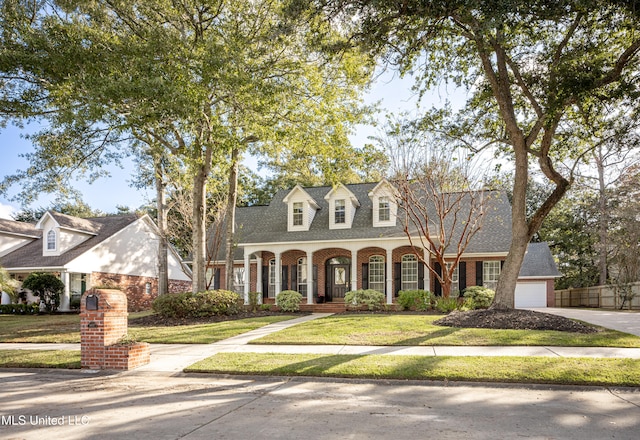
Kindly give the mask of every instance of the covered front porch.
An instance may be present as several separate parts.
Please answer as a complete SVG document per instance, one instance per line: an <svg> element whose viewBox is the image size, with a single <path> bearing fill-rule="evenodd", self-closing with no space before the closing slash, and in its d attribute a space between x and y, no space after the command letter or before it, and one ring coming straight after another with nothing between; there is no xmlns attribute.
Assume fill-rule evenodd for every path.
<svg viewBox="0 0 640 440"><path fill-rule="evenodd" d="M420 252L424 254L424 250L411 248L404 239L387 239L374 242L370 240L352 241L338 245L334 242L298 243L259 245L244 245L244 264L239 268L242 272L242 290L247 303L251 291L260 292L263 302L271 302L280 291L293 290L302 294L307 305L316 304L343 303L346 292L361 289L373 289L383 293L387 304L391 304L398 291L408 289L422 289L430 285L429 272L420 261L416 252Z"/></svg>
<svg viewBox="0 0 640 440"><path fill-rule="evenodd" d="M80 298L90 284L90 274L84 273L72 272L62 268L44 268L40 269L9 269L8 272L12 277L21 283L26 279L29 274L34 272L51 273L57 276L64 283L64 290L60 298L60 302L59 311L69 311L73 308L77 301L77 307L79 307ZM32 294L28 289L17 288L18 297L18 301L28 303L39 302L40 298Z"/></svg>

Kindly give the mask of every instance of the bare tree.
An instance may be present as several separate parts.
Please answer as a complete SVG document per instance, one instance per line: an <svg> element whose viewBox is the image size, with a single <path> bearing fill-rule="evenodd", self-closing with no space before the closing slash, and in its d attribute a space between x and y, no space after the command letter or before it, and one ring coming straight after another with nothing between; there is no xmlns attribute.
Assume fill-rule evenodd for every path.
<svg viewBox="0 0 640 440"><path fill-rule="evenodd" d="M491 200L496 193L482 189L482 180L472 157L459 154L460 150L452 149L427 132L420 136L418 127L410 123L399 123L395 127L390 125L384 143L391 156L393 179L396 186L399 205L404 212L404 230L412 246L425 252L416 252L419 261L425 265L442 287L442 294L446 299L451 293L454 273L462 256L474 237L481 228ZM433 259L438 265L431 264Z"/></svg>

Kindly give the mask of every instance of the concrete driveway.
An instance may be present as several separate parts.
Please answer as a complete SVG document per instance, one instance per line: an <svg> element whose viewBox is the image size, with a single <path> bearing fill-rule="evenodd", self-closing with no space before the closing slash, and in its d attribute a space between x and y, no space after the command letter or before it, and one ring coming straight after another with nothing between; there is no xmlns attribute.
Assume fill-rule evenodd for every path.
<svg viewBox="0 0 640 440"><path fill-rule="evenodd" d="M575 319L608 328L635 335L640 337L640 313L636 312L628 312L615 310L597 309L563 308L540 308L531 310L563 316L568 318Z"/></svg>
<svg viewBox="0 0 640 440"><path fill-rule="evenodd" d="M150 374L89 375L76 371L4 371L0 372L2 395L0 401L0 438L33 440L63 438L67 440L102 439L207 439L303 439L307 440L378 439L560 439L599 440L607 438L637 440L640 429L640 394L637 389L608 389L597 387L512 386L484 384L463 384L436 382L335 380L295 378L228 378L205 375L161 376Z"/></svg>

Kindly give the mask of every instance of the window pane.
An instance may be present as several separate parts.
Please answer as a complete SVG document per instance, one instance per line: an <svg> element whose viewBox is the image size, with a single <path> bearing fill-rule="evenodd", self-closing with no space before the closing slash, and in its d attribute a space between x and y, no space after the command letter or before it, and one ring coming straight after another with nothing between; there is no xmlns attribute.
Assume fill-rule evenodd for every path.
<svg viewBox="0 0 640 440"><path fill-rule="evenodd" d="M269 278L268 297L271 298L275 298L276 271L275 260L276 259L273 259L269 261Z"/></svg>
<svg viewBox="0 0 640 440"><path fill-rule="evenodd" d="M378 213L379 217L379 221L386 221L390 220L390 211L389 198L385 196L379 198L379 209Z"/></svg>
<svg viewBox="0 0 640 440"><path fill-rule="evenodd" d="M401 278L401 290L414 290L418 289L418 263L416 255L406 255L402 257L402 262L401 267L402 271Z"/></svg>
<svg viewBox="0 0 640 440"><path fill-rule="evenodd" d="M491 289L495 290L500 274L501 268L501 261L483 261L483 286Z"/></svg>
<svg viewBox="0 0 640 440"><path fill-rule="evenodd" d="M336 200L335 203L335 216L334 220L336 224L341 224L345 223L345 200Z"/></svg>
<svg viewBox="0 0 640 440"><path fill-rule="evenodd" d="M451 278L452 278L451 289L451 294L455 296L459 296L459 267L460 266L456 265ZM447 269L448 271L453 263L447 263Z"/></svg>
<svg viewBox="0 0 640 440"><path fill-rule="evenodd" d="M47 235L47 250L55 250L56 248L56 235L55 231L51 230L50 230Z"/></svg>
<svg viewBox="0 0 640 440"><path fill-rule="evenodd" d="M385 270L384 257L380 256L371 256L369 260L368 274L369 288L380 292L385 294L385 279L384 281Z"/></svg>
<svg viewBox="0 0 640 440"><path fill-rule="evenodd" d="M295 226L299 226L303 225L303 203L301 202L295 202L293 205L293 225Z"/></svg>
<svg viewBox="0 0 640 440"><path fill-rule="evenodd" d="M233 269L234 275L234 280L233 291L239 294L243 294L244 292L244 277L245 271L244 267L236 267Z"/></svg>
<svg viewBox="0 0 640 440"><path fill-rule="evenodd" d="M306 257L298 258L297 271L297 284L298 282L297 291L304 296L307 292L307 263Z"/></svg>

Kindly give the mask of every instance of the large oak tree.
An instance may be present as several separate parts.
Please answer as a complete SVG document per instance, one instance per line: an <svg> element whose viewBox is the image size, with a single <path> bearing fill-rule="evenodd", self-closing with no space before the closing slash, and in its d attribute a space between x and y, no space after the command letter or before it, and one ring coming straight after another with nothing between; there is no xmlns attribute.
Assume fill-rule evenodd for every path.
<svg viewBox="0 0 640 440"><path fill-rule="evenodd" d="M551 210L571 186L573 167L564 168L562 161L586 155L588 149L575 134L590 112L596 112L603 107L593 103L616 102L629 96L637 107L639 90L638 73L640 52L639 5L632 1L569 0L533 2L521 0L445 1L403 0L300 0L295 3L300 10L310 6L346 34L348 43L357 43L372 54L418 76L417 88L423 92L443 82L467 88L470 98L454 120L458 135L471 138L470 145L498 144L515 169L512 205L512 242L497 288L493 308L513 308L516 282L528 243ZM553 189L530 216L526 216L526 195L528 178L533 165L541 171Z"/></svg>

